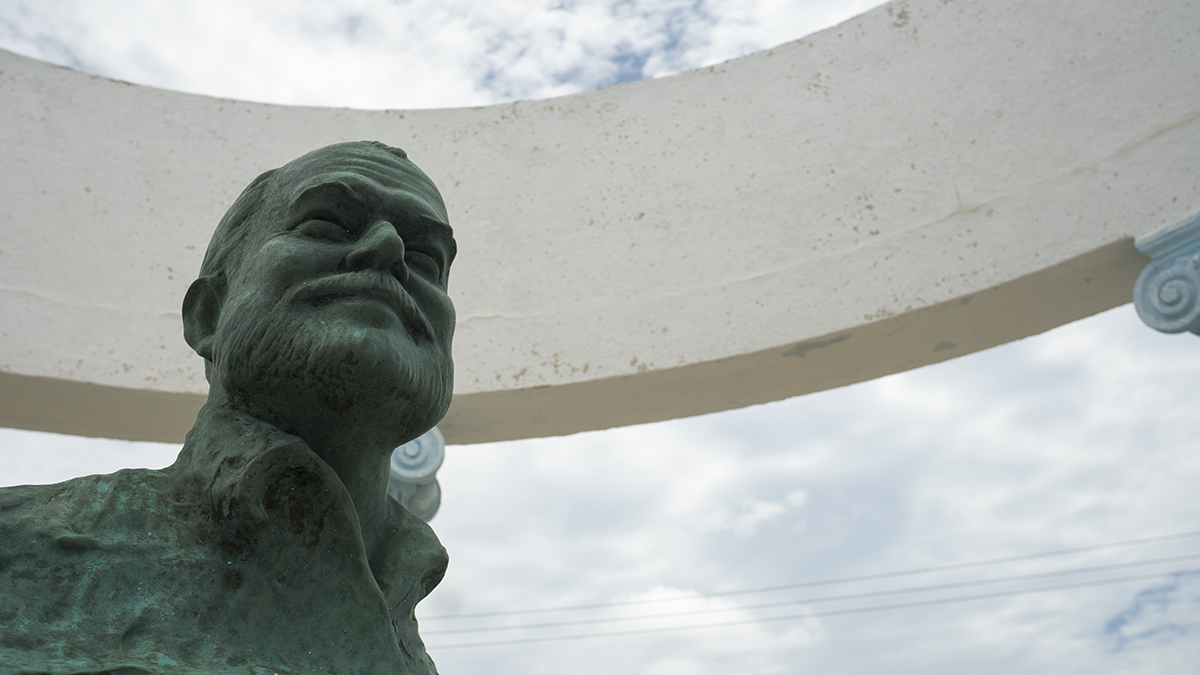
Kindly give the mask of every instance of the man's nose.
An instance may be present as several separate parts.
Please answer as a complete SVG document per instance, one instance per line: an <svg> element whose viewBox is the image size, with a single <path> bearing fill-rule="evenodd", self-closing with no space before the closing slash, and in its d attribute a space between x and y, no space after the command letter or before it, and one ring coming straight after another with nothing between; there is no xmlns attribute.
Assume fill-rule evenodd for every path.
<svg viewBox="0 0 1200 675"><path fill-rule="evenodd" d="M407 266L404 262L405 248L403 241L392 224L381 220L371 225L362 235L353 250L346 258L347 267L353 271L372 269L391 272L403 284L407 282L408 274Z"/></svg>

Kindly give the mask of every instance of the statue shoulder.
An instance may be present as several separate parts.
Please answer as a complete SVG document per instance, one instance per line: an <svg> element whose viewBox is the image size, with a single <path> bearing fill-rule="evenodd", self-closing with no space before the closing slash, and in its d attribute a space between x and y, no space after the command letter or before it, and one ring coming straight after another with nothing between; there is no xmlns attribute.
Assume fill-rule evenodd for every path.
<svg viewBox="0 0 1200 675"><path fill-rule="evenodd" d="M165 484L162 471L127 469L111 474L85 476L54 484L18 486L0 489L0 531L8 535L24 537L27 544L39 539L39 545L44 545L46 536L54 534L69 539L73 536L97 535L106 530L125 527L132 521L143 521L162 509L162 489ZM6 541L21 541L5 536Z"/></svg>
<svg viewBox="0 0 1200 675"><path fill-rule="evenodd" d="M103 661L131 643L147 609L163 605L162 598L179 593L179 581L172 586L162 560L178 560L187 547L188 518L173 520L180 507L164 489L169 483L160 471L126 470L114 474L86 476L51 485L34 485L0 489L0 589L0 615L16 619L0 623L0 662L40 672L74 672L97 659Z"/></svg>

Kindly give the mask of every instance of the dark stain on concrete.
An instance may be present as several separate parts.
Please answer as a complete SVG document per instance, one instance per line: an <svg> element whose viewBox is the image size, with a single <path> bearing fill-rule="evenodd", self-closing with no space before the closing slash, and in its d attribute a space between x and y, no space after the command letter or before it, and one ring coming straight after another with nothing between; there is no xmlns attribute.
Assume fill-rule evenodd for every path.
<svg viewBox="0 0 1200 675"><path fill-rule="evenodd" d="M804 357L808 351L824 348L841 342L850 338L852 334L847 333L831 338L823 339L800 343L782 354L786 357L791 356L800 357Z"/></svg>

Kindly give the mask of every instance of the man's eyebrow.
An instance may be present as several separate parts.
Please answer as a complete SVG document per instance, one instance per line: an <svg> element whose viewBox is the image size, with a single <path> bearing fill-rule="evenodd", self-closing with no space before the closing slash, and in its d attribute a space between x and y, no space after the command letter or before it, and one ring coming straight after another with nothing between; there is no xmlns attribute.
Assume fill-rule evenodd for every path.
<svg viewBox="0 0 1200 675"><path fill-rule="evenodd" d="M430 232L438 236L444 237L454 242L453 229L445 222L437 217L422 213L416 213L416 219L429 228Z"/></svg>
<svg viewBox="0 0 1200 675"><path fill-rule="evenodd" d="M361 189L342 181L337 180L320 183L304 189L293 201L294 207L305 208L308 201L331 197L340 197L353 203L356 208L366 207L368 202L374 199L382 200L388 209L419 220L445 236L453 237L453 232L447 221L438 214L425 209L414 210L407 204L396 204L383 193L373 195L364 193L374 191L368 186Z"/></svg>
<svg viewBox="0 0 1200 675"><path fill-rule="evenodd" d="M365 205L362 195L352 187L340 181L329 181L320 183L303 190L292 202L293 209L304 209L312 206L309 202L316 200L326 200L331 197L340 198L338 206L344 206L345 201L351 202L353 206L360 208Z"/></svg>
<svg viewBox="0 0 1200 675"><path fill-rule="evenodd" d="M347 201L355 209L367 209L367 202L372 196L384 198L385 206L390 210L404 213L408 219L417 221L427 228L429 234L447 239L456 250L456 243L452 227L441 216L426 209L412 210L408 204L400 205L389 200L383 195L365 195L362 190L342 180L332 180L319 183L304 189L293 201L293 209L304 210L314 206L308 202L316 200L326 200L331 197L340 198L338 206L345 206ZM368 185L365 190L371 189Z"/></svg>

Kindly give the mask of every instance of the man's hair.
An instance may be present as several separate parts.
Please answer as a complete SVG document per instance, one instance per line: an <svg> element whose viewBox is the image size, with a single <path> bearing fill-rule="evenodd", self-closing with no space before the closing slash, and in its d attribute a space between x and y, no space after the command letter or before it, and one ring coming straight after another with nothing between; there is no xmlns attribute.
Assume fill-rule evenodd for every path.
<svg viewBox="0 0 1200 675"><path fill-rule="evenodd" d="M281 175L286 173L288 168L308 157L310 152L285 166L262 173L249 184L237 198L221 219L210 240L200 271L200 277L208 276L221 295L227 289L229 272L239 269L246 254L248 240L253 237L255 228L246 226L257 216L265 201L270 189ZM407 152L402 149L390 146L378 141L355 141L336 145L363 145L370 146L399 158L408 160ZM312 152L321 152L329 148L321 148Z"/></svg>
<svg viewBox="0 0 1200 675"><path fill-rule="evenodd" d="M261 174L247 186L223 216L211 238L200 271L200 277L208 276L222 294L228 285L227 272L239 268L245 255L247 241L251 236L253 228L247 227L246 223L254 218L262 206L273 178L280 169L272 169Z"/></svg>

